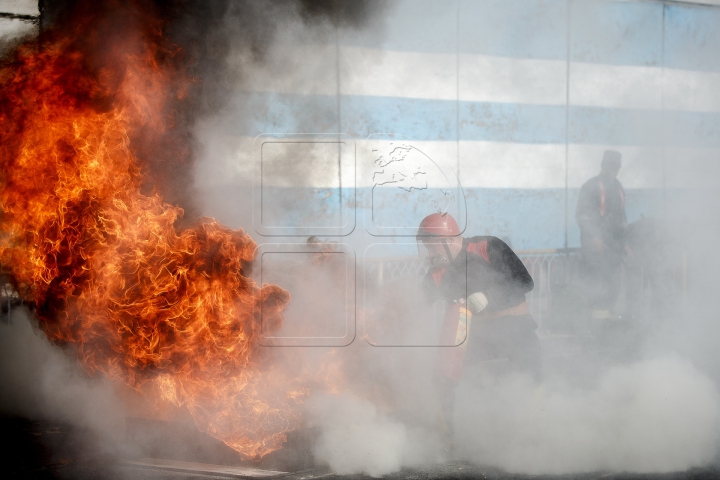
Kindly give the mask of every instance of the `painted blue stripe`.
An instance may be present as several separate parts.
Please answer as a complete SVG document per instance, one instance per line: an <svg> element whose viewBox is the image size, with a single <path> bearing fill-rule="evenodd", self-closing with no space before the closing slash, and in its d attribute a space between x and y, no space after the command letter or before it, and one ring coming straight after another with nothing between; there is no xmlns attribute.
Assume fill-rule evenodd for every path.
<svg viewBox="0 0 720 480"><path fill-rule="evenodd" d="M254 136L266 133L304 133L337 132L341 129L338 119L338 102L336 96L316 95L302 95L267 93L238 93L229 100L228 111L229 115L221 127L228 134Z"/></svg>
<svg viewBox="0 0 720 480"><path fill-rule="evenodd" d="M360 30L343 29L339 39L340 44L390 51L428 53L465 53L517 58L563 60L567 59L567 0L462 0L457 3L410 0L391 3L373 23ZM576 2L571 2L570 58L574 61L619 65L662 66L663 59L663 8L665 8L665 60L668 67L704 70L719 70L720 66L717 56L720 44L720 8L689 5L669 5L647 2Z"/></svg>
<svg viewBox="0 0 720 480"><path fill-rule="evenodd" d="M665 63L666 67L691 70L720 71L720 8L714 7L688 7L676 5L667 5L665 12Z"/></svg>
<svg viewBox="0 0 720 480"><path fill-rule="evenodd" d="M565 218L565 190L560 188L520 189L466 188L465 195L467 210L467 226L463 236L494 235L508 240L515 249L531 249L558 248L564 246ZM275 187L267 189L267 197L273 199L273 204L267 208L283 205L291 207L276 212L273 225L294 226L325 225L329 215L339 218L339 197L337 189L324 189ZM396 221L393 225L416 225L428 212L421 202L405 201L407 194L397 189L383 188L376 190L384 217ZM628 220L631 222L643 217L662 217L663 195L662 189L627 189L626 194ZM579 246L579 231L574 215L578 197L579 189L568 189L568 223L569 247ZM370 204L361 202L356 210L357 231L365 231L365 221L371 217ZM370 189L360 187L357 191L357 199L370 197ZM413 238L399 237L404 242L412 242Z"/></svg>
<svg viewBox="0 0 720 480"><path fill-rule="evenodd" d="M720 113L675 112L673 112L667 117L666 130L666 139L667 145L711 148L720 146Z"/></svg>
<svg viewBox="0 0 720 480"><path fill-rule="evenodd" d="M457 125L459 104L460 140L486 140L527 143L563 143L565 139L565 108L561 106L545 106L482 102L460 102L417 99L402 99L383 97L342 97L342 121L344 130L355 136L363 138L373 133L382 132L397 133L420 140L454 141L458 138Z"/></svg>
<svg viewBox="0 0 720 480"><path fill-rule="evenodd" d="M534 249L559 248L564 246L565 220L565 190L561 188L521 189L470 188L465 190L467 206L467 227L464 233L466 237L477 235L494 235L508 240L514 249ZM661 189L627 189L626 194L627 214L629 223L637 220L643 216L653 218L662 217L663 193ZM580 189L568 189L568 235L570 247L578 247L580 239L579 228L575 219L575 210ZM419 213L412 210L412 205L402 202L396 202L397 215L409 218L417 218ZM358 215L359 221L363 217Z"/></svg>
<svg viewBox="0 0 720 480"><path fill-rule="evenodd" d="M564 243L565 219L565 192L563 188L522 189L465 188L468 211L467 226L464 236L482 235L487 234L509 239L515 249L560 248ZM252 188L241 185L217 185L202 197L209 201L203 214L217 217L222 223L235 227L242 227L252 234ZM691 191L679 189L667 189L664 194L662 189L626 189L627 216L630 222L637 220L642 216L656 218L662 218L664 204L668 209L668 213L678 218L687 215L687 199ZM358 189L357 227L351 236L332 239L352 243L359 256L363 252L368 243L390 241L386 238L378 239L364 234L367 208L369 204L361 200L368 197L368 189ZM579 230L574 218L579 189L568 189L568 219L569 247L579 246ZM323 214L329 189L314 190L315 200L305 205L310 215ZM309 193L313 189L297 192L302 189L277 188L272 192L279 196L278 202L285 201L289 203ZM392 207L397 209L397 215L412 218L422 217L427 212L416 212L410 202L395 202ZM252 235L260 243L279 240ZM287 213L301 222L300 209ZM331 193L332 198L338 198L336 193ZM408 236L399 241L408 242ZM699 195L696 188L693 195ZM416 254L412 250L407 254Z"/></svg>
<svg viewBox="0 0 720 480"><path fill-rule="evenodd" d="M502 238L515 249L559 248L564 245L565 194L564 189L506 189L472 188L466 191L468 223L464 236L491 235Z"/></svg>
<svg viewBox="0 0 720 480"><path fill-rule="evenodd" d="M338 102L335 96L314 96L254 93L238 94L230 111L238 112L224 124L226 134L253 136L264 133L314 133L343 131L357 138L364 138L373 133L394 133L423 141L455 141L458 137L456 128L458 117L460 121L459 139L463 140L526 143L565 143L565 106L513 104L485 102L458 102L453 101L360 96L343 96L340 102L341 122L338 122ZM668 145L713 148L720 147L720 113L686 112L619 109L571 106L569 114L570 124L570 143L651 146Z"/></svg>
<svg viewBox="0 0 720 480"><path fill-rule="evenodd" d="M465 140L477 140L525 143L565 143L566 108L562 106L512 104L502 103L480 102L460 102L460 139Z"/></svg>
<svg viewBox="0 0 720 480"><path fill-rule="evenodd" d="M460 3L459 28L460 52L465 53L518 58L527 58L565 60L567 56L567 21L567 0L544 0L495 0L483 1L465 0Z"/></svg>
<svg viewBox="0 0 720 480"><path fill-rule="evenodd" d="M469 189L466 193L468 212L468 225L464 236L481 235L492 235L508 239L514 249L534 249L557 248L564 246L565 219L565 189L478 189ZM626 194L626 209L629 223L643 217L658 218L662 216L663 194L660 189L627 189ZM568 189L568 235L569 247L580 247L580 234L575 217L579 189Z"/></svg>
<svg viewBox="0 0 720 480"><path fill-rule="evenodd" d="M419 99L410 99L404 101L391 97L379 97L375 98L356 96L342 97L341 110L344 130L357 137L364 138L373 133L383 132L390 133L398 133L405 136L417 139L434 139L442 141L453 140L457 139L457 102Z"/></svg>
<svg viewBox="0 0 720 480"><path fill-rule="evenodd" d="M663 144L663 114L656 111L638 110L626 110L590 107L572 107L569 112L570 136L570 143L651 146L658 146ZM683 140L679 136L677 140Z"/></svg>
<svg viewBox="0 0 720 480"><path fill-rule="evenodd" d="M342 29L339 43L344 45L386 50L432 53L457 53L457 2L439 2L435 0L376 1L379 12L378 18L373 19L373 23L366 25L361 29Z"/></svg>
<svg viewBox="0 0 720 480"><path fill-rule="evenodd" d="M607 2L573 2L571 9L571 56L571 61L619 65L662 66L662 53L663 5L659 3Z"/></svg>

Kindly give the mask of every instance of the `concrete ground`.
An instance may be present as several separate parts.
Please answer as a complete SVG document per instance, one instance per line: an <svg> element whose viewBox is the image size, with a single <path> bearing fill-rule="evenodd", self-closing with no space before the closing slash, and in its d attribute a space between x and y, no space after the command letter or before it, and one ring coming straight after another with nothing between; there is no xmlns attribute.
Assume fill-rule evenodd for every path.
<svg viewBox="0 0 720 480"><path fill-rule="evenodd" d="M159 469L139 468L125 464L127 460L88 449L86 433L62 426L12 417L2 416L0 420L0 433L2 437L0 478L7 479L135 480L168 480L172 479L187 480L208 480L234 478L253 478L201 474ZM720 463L705 468L669 474L651 475L600 472L558 476L537 476L512 474L492 468L461 462L448 462L421 468L405 469L383 477L389 479L448 479L452 478L500 480L511 479L533 479L622 480L649 479L682 480L706 480L720 478ZM301 480L342 478L348 480L372 478L364 475L337 476L325 468L310 468L284 475L264 478L281 478L291 480Z"/></svg>
<svg viewBox="0 0 720 480"><path fill-rule="evenodd" d="M233 478L232 472L222 475L198 473L194 471L140 467L130 464L134 459L126 454L104 451L101 442L86 431L52 422L37 421L0 414L0 435L2 442L0 449L0 479L66 479L89 480L168 479L208 479ZM632 360L642 333L631 325L603 325L589 333L568 335L541 333L546 370L561 374L570 380L581 383L591 368L601 369L612 363ZM391 479L467 478L498 479L526 479L556 478L585 480L596 479L615 480L652 478L673 480L720 479L720 459L713 464L699 469L660 475L648 475L602 472L557 476L536 476L512 474L493 468L462 462L449 462L420 468L406 469L383 477ZM132 439L134 434L143 439L143 429L155 432L161 440L153 456L157 458L169 458L164 451L178 451L178 446L172 444L172 438L182 443L185 449L176 460L200 462L217 465L233 465L237 456L222 443L181 426L163 426L146 421L128 419L126 437ZM311 465L309 451L287 449L273 454L259 463L245 462L241 467L291 472L264 478L282 478L302 480L340 478L325 468ZM371 478L363 475L350 475L341 478L349 479ZM302 438L295 438L294 444L304 445Z"/></svg>

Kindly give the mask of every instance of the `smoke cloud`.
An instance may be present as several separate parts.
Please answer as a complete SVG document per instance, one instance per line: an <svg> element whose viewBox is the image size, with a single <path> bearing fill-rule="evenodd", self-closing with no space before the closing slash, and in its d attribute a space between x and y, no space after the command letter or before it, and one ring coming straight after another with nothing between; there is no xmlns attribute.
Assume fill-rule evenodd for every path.
<svg viewBox="0 0 720 480"><path fill-rule="evenodd" d="M32 321L26 309L16 309L12 313L9 323L0 323L0 410L5 413L69 425L88 430L98 441L96 446L87 448L107 449L106 453L112 452L123 439L127 406L120 396L116 385L103 376L89 377L81 368L74 354L51 344L40 330L32 326Z"/></svg>
<svg viewBox="0 0 720 480"><path fill-rule="evenodd" d="M705 465L714 459L718 449L720 413L720 399L716 385L687 361L673 356L613 367L604 372L592 389L573 389L551 381L537 391L530 391L519 381L507 381L485 389L466 388L458 393L458 440L461 450L459 457L516 472L558 474L587 471L672 472Z"/></svg>
<svg viewBox="0 0 720 480"><path fill-rule="evenodd" d="M377 346L379 333L389 342L431 343L439 331L438 313L424 309L417 283L387 284L380 290L355 282L343 262L328 262L315 250L289 261L271 256L253 266L266 282L276 282L292 294L284 329L277 335L339 338L350 324L357 332L352 345L335 347L279 348L271 353L290 375L324 371L330 358L337 370L334 388L319 385L305 402L303 427L317 432L310 449L316 462L339 474L366 474L377 477L400 470L457 459L514 473L553 475L601 471L658 473L682 471L716 462L720 445L720 363L716 306L718 257L714 252L719 234L717 180L710 175L710 188L697 189L667 210L666 230L685 233L678 242L694 268L686 295L645 323L611 332L575 332L583 351L563 352L556 337L543 337L545 382L538 387L527 378L506 374L504 361L488 361L466 371L456 396L453 454L445 452L433 367L439 348ZM148 137L136 142L148 169L148 177L169 202L185 207L187 223L208 214L234 227L249 229L253 221L252 194L253 137L269 126L283 133L342 131L338 91L343 61L335 46L339 32L360 31L383 37L382 16L394 3L339 1L230 1L154 2L169 43L179 46L178 58L165 59L182 65L189 84L188 96L170 107L175 120L172 134L160 140ZM36 332L18 311L10 325L0 325L0 409L30 417L42 416L84 426L115 441L128 408L107 379L86 377L75 360ZM301 166L297 158L288 153L274 169L304 187L334 181L329 167L313 172ZM75 2L48 2L47 26L71 20ZM596 29L594 8L579 10L577 28ZM495 173L502 181L524 175L523 169L503 166ZM485 40L514 27L500 21L482 31ZM173 162L153 158L152 151L167 148L178 152ZM370 67L393 59L368 59L358 46L354 55ZM303 194L289 193L283 199L283 211L292 208ZM284 237L267 240L302 245L306 238ZM412 113L392 112L390 116L412 124ZM571 166L570 176L585 175L587 167ZM617 128L631 130L644 126L639 121ZM517 5L506 8L515 16L525 15ZM270 109L268 102L278 114L259 124ZM638 97L630 90L621 97L626 100ZM366 275L358 259L358 279ZM530 49L537 39L523 37ZM638 176L631 163L626 171Z"/></svg>
<svg viewBox="0 0 720 480"><path fill-rule="evenodd" d="M318 398L308 405L312 412L311 417L316 421L309 424L320 427L320 434L313 448L313 453L318 460L329 465L332 470L340 474L366 473L376 477L399 470L404 462L403 454L410 439L406 426L378 412L374 404L344 394L336 397L324 397Z"/></svg>
<svg viewBox="0 0 720 480"><path fill-rule="evenodd" d="M716 316L707 302L717 286L708 263L696 270L690 298L681 306L676 297L655 309L650 322L614 332L576 332L585 353L558 353L557 338L544 339L545 382L537 389L528 379L502 374L504 362L490 361L465 374L456 398L454 458L523 474L561 474L610 470L647 473L674 472L707 465L717 459L720 406ZM436 337L439 325L431 312L420 312L418 286L407 280L405 285L386 285L380 294L365 285L358 287L358 336L352 345L335 349L345 382L338 393L315 393L307 403L307 426L319 429L312 451L316 461L341 474L365 473L373 476L448 460L438 422L440 410L432 375L437 348L379 348L373 334L384 333L387 340L424 344ZM228 53L228 84L241 77L240 86L221 113L206 116L198 125L203 169L196 169L196 179L203 193L204 210L233 224L248 225L254 220L247 209L236 207L250 202L251 166L257 160L253 146L227 127L235 121L260 134L265 125L252 123L272 111L289 115L268 117L283 124L271 126L284 133L343 131L338 108L352 108L352 101L333 97L343 88L363 89L356 86L377 81L372 76L392 71L394 58L378 53L375 59L358 47L374 35L379 45L388 33L380 15L352 26L360 26L358 37L329 29L329 15L305 24L290 16L262 53L263 62L237 46ZM557 29L556 19L564 15L564 3L533 5L485 2L493 7L476 40L502 56L512 47L497 44L496 37L522 38L520 58L546 40L505 20L508 16L521 22L546 21ZM714 194L705 191L675 204L663 224L669 232L694 232L689 244L673 238L673 247L703 257L720 231L713 219L686 214L719 207ZM271 277L296 295L289 308L294 323L324 331L337 320L323 307L332 288L295 278L304 268L289 268L280 276ZM504 151L489 150L485 157L468 161L460 181L495 179L503 185L543 164L539 175L561 177L560 173L534 157L517 167ZM495 80L503 96L514 89L552 97L552 91L533 90L535 80L528 72L516 71L498 61L470 78L479 89ZM597 6L574 3L574 28L589 32L591 37L603 38L610 26L596 22ZM619 179L653 183L642 168L647 152L631 153ZM287 165L276 166L303 186L321 183L311 170L298 167L297 159L288 154ZM595 175L600 161L584 164L570 145L570 178ZM429 61L413 70L427 91L433 91L437 66ZM645 135L646 123L637 119L616 128L630 135ZM493 209L504 202L472 215L503 227L514 218L496 220ZM417 82L387 74L387 81L399 91L415 88ZM388 114L403 126L414 125L417 118L399 110ZM638 102L638 91L622 86L620 98ZM429 52L446 52L423 37L416 42ZM334 34L348 41L341 54L335 51ZM578 61L596 61L592 45L576 47L590 52ZM283 196L289 209L300 196L288 190ZM574 91L590 96L593 86L573 84ZM252 95L268 91L272 109ZM658 154L660 137L651 136L652 153ZM363 66L347 74L343 61ZM481 130L493 121L482 117L475 126ZM476 46L470 43L459 46L462 55ZM391 12L398 2L387 2L383 13ZM570 193L569 206L574 211L575 198ZM378 109L367 116L387 114ZM429 26L425 36L435 39ZM345 273L335 270L328 278ZM581 78L581 64L574 74ZM522 131L520 118L514 128ZM521 212L509 212L525 220ZM560 62L549 68L561 70Z"/></svg>
<svg viewBox="0 0 720 480"><path fill-rule="evenodd" d="M528 378L515 377L472 382L465 380L457 393L455 419L456 429L454 458L518 473L554 475L598 471L620 471L644 473L666 473L704 466L715 460L720 444L720 396L716 384L687 361L674 355L606 369L591 388L572 387L561 377L550 377L541 388L533 387ZM416 420L408 421L406 416L420 413L416 405L404 403L403 421L396 414L380 413L372 402L344 394L315 398L309 405L310 424L320 427L321 432L313 450L316 459L341 474L362 473L378 476L407 467L425 466L448 459L443 453L438 430L419 426ZM398 377L397 382L408 382Z"/></svg>

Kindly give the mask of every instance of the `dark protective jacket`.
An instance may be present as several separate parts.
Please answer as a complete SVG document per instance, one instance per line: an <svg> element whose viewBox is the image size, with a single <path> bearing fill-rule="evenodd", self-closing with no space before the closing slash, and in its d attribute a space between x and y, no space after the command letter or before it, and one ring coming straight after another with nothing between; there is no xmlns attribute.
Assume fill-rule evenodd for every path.
<svg viewBox="0 0 720 480"><path fill-rule="evenodd" d="M615 178L608 179L597 176L587 181L581 188L576 213L576 218L581 230L581 241L584 246L594 237L600 239L610 248L616 250L622 250L624 243L624 238L627 218L625 208L625 192L620 182Z"/></svg>
<svg viewBox="0 0 720 480"><path fill-rule="evenodd" d="M476 292L483 292L488 300L487 312L499 311L520 305L525 299L525 294L534 288L533 280L522 262L502 240L491 236L478 236L463 240L463 248L453 261L444 266L431 270L424 279L425 290L430 300L440 297L455 301L466 298Z"/></svg>

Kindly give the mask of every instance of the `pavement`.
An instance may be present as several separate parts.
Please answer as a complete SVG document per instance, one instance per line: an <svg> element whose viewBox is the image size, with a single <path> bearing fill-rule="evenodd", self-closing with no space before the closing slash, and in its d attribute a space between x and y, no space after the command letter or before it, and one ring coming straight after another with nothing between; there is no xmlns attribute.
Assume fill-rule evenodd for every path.
<svg viewBox="0 0 720 480"><path fill-rule="evenodd" d="M33 420L0 413L0 479L66 479L81 480L178 479L277 478L301 480L342 478L347 479L367 479L366 475L338 475L322 466L313 465L308 442L301 432L293 432L287 443L296 446L275 452L258 462L238 462L236 454L223 444L186 425L163 424L153 420L127 419L125 437L129 443L148 436L148 432L156 432L155 449L152 456L163 461L139 458L119 449L109 450L87 430L57 422ZM605 330L605 341L597 335L561 335L541 334L545 369L560 372L567 378L582 382L590 364L599 369L610 363L630 361L638 335L626 326L618 325ZM599 472L557 476L520 475L466 462L454 461L414 468L407 468L383 477L390 479L441 479L460 478L483 479L538 479L619 480L642 479L697 480L720 479L720 457L712 465L683 472L653 475L606 472ZM179 452L174 459L168 452ZM177 448L181 442L185 450Z"/></svg>
<svg viewBox="0 0 720 480"><path fill-rule="evenodd" d="M0 472L0 478L8 479L137 480L226 480L230 478L281 478L289 480L337 479L356 480L372 478L365 475L337 475L322 466L271 476L244 476L228 474L218 475L179 471L175 469L147 468L128 465L128 460L110 456L96 455L77 449L83 443L82 434L60 426L11 417L1 417L0 422L3 440L2 468ZM628 480L653 479L676 480L707 480L720 478L720 464L704 468L669 474L653 475L601 472L556 476L538 476L513 474L489 467L462 462L450 462L399 471L382 477L388 479L418 480L431 479L481 479L494 480L527 479Z"/></svg>
<svg viewBox="0 0 720 480"><path fill-rule="evenodd" d="M210 466L221 471L218 475L211 472L199 473L197 467L185 469L182 461L179 469L170 461L167 468L163 468L164 463L150 468L133 464L139 460L105 452L91 446L93 441L88 432L57 423L33 421L23 418L0 415L0 433L2 437L0 478L7 480L14 479L129 480L226 480L230 478L281 478L289 480L336 479L355 480L372 478L366 475L338 475L321 466L312 466L295 470L288 469L286 473L270 472L264 464L246 463L242 466L214 465ZM414 468L407 468L382 477L388 479L492 479L503 480L518 479L619 480L652 479L679 480L701 480L720 479L720 461L708 467L673 473L650 475L622 473L600 472L558 476L544 475L540 476L515 474L490 467L457 461ZM253 474L253 470L248 469L266 470L264 474Z"/></svg>

